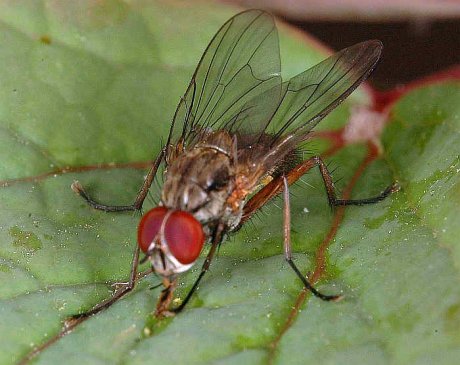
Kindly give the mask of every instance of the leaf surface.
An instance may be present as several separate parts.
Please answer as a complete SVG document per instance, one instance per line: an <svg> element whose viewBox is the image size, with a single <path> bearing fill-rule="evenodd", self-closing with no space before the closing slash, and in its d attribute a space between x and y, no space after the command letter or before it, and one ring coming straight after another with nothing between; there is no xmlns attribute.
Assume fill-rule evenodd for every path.
<svg viewBox="0 0 460 365"><path fill-rule="evenodd" d="M460 83L445 82L412 90L391 107L389 121L381 139L382 153L366 162L370 151L366 144L342 145L327 160L332 168L340 166L333 176L343 178L337 186L357 198L372 197L397 178L403 190L375 206L346 208L343 219L336 224L338 211L330 210L318 170L309 172L292 190L292 233L295 261L303 272L321 272L318 288L326 293L344 293L345 301L328 304L308 295L303 302L301 285L283 259L281 199L275 201L222 246L219 255L189 306L176 318L158 321L151 316L160 289L148 290L159 281L153 274L141 282L137 289L105 312L95 316L43 352L34 362L38 364L75 364L216 363L221 364L258 363L301 364L319 361L330 364L381 363L454 364L460 355L460 258L458 217L460 196L459 171ZM235 10L226 8L209 9L209 4L150 1L116 1L84 2L31 1L18 5L13 2L0 3L0 151L2 155L0 201L0 364L15 363L31 349L57 334L65 317L87 309L111 294L110 283L127 280L139 216L128 214L108 214L90 209L70 189L70 184L77 179L100 201L124 205L133 201L149 163L165 137L175 108L210 37ZM283 27L281 38L283 76L290 77L326 57L319 49ZM335 134L346 122L353 104L370 98L362 90L330 115L317 129ZM201 262L183 276L177 294L182 299L196 276ZM335 140L326 138L313 140L306 148L316 155L330 149ZM320 271L321 247L326 247L324 269ZM329 242L325 237L337 227L337 231Z"/></svg>

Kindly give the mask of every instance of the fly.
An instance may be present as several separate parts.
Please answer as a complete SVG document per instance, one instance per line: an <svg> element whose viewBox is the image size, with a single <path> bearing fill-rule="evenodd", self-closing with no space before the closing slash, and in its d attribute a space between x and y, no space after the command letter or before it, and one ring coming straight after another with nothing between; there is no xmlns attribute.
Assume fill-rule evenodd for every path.
<svg viewBox="0 0 460 365"><path fill-rule="evenodd" d="M107 206L94 201L77 181L71 186L91 207L108 212L140 211L160 165L164 164L165 174L159 205L146 213L141 219L138 229L138 241L132 262L130 280L116 291L114 295L87 312L72 318L78 322L108 307L132 290L138 277L137 269L141 250L150 262L153 270L161 277L164 288L157 303L155 315L159 317L172 315L181 311L186 305L210 266L217 249L227 234L236 231L260 208L275 196L284 191L284 257L305 287L322 300L337 301L341 296L321 293L314 288L296 266L292 258L290 236L289 185L293 184L311 168L318 166L325 185L328 199L331 206L372 204L382 200L399 187L394 183L379 195L368 199L344 200L337 198L330 173L320 156L301 161L297 152L300 145L309 138L311 130L332 110L339 104L372 72L381 55L382 45L378 40L365 41L345 49L287 81L282 81L280 74L280 56L277 30L272 15L260 10L249 10L232 17L220 28L207 47L175 112L166 144L154 161L134 203L128 206ZM211 244L200 273L193 286L180 305L174 307L173 294L179 275L192 268L207 242Z"/></svg>

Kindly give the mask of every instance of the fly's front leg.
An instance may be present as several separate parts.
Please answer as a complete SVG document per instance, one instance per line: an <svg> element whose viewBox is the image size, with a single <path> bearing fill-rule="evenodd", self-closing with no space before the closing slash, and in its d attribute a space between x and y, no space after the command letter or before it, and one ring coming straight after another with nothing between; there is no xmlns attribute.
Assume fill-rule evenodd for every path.
<svg viewBox="0 0 460 365"><path fill-rule="evenodd" d="M300 280L301 280L305 288L311 291L314 295L323 300L328 301L338 301L344 297L340 295L326 295L316 290L313 286L300 271L295 264L292 259L292 255L290 235L290 206L289 189L288 180L283 175L284 195L284 224L283 228L284 238L284 254L286 260Z"/></svg>
<svg viewBox="0 0 460 365"><path fill-rule="evenodd" d="M148 173L134 202L132 205L107 205L96 202L95 200L91 198L78 181L73 182L71 186L72 190L82 197L89 205L95 209L101 210L107 212L137 211L141 209L144 201L152 184L159 166L166 153L166 149L164 147L154 161L151 168Z"/></svg>
<svg viewBox="0 0 460 365"><path fill-rule="evenodd" d="M174 313L178 313L183 310L185 306L189 301L193 294L196 290L201 280L206 273L208 271L215 253L218 247L222 240L224 231L225 231L225 227L223 224L219 224L215 230L211 243L211 247L206 258L204 262L200 273L194 284L190 290L185 298L179 306L170 310L170 312Z"/></svg>
<svg viewBox="0 0 460 365"><path fill-rule="evenodd" d="M133 263L129 283L125 284L122 288L118 289L112 297L100 303L88 312L73 316L67 319L64 323L64 325L60 332L54 336L50 338L44 343L36 347L17 363L19 365L26 365L36 356L62 338L74 330L73 329L89 318L93 315L109 307L133 289L136 281L150 273L151 273L151 269L137 275L137 264L139 256L139 251L135 250L133 257Z"/></svg>
<svg viewBox="0 0 460 365"><path fill-rule="evenodd" d="M72 325L70 326L74 327L88 318L108 308L124 296L134 289L136 283L139 279L152 272L151 268L140 274L138 274L139 257L139 247L137 244L133 255L130 276L128 283L118 283L113 295L109 298L105 300L98 304L90 310L84 313L74 315L65 321L66 326Z"/></svg>
<svg viewBox="0 0 460 365"><path fill-rule="evenodd" d="M70 317L66 322L66 326L74 327L91 316L109 307L121 298L133 290L137 280L142 277L151 272L151 269L138 275L139 257L140 249L136 242L136 244L132 259L130 275L129 281L126 283L117 284L113 296L103 301L87 312ZM165 148L163 148L153 163L151 168L146 178L134 203L128 206L110 206L101 204L96 202L90 198L78 181L72 183L72 189L82 197L88 204L94 208L108 212L133 211L140 210L150 187L153 181L159 166L166 152Z"/></svg>
<svg viewBox="0 0 460 365"><path fill-rule="evenodd" d="M143 273L138 274L139 256L139 248L137 244L134 250L132 261L129 282L119 285L112 296L98 304L90 310L84 313L72 316L65 321L63 327L59 333L34 349L21 360L18 364L23 365L28 364L33 358L52 345L57 341L69 333L80 324L92 316L108 308L131 291L132 291L136 283L136 281L152 272L151 268ZM133 204L128 206L112 206L101 204L93 200L86 192L78 181L74 182L71 187L78 194L92 207L107 212L133 211L140 210L160 164L167 151L163 148L153 163L151 168Z"/></svg>

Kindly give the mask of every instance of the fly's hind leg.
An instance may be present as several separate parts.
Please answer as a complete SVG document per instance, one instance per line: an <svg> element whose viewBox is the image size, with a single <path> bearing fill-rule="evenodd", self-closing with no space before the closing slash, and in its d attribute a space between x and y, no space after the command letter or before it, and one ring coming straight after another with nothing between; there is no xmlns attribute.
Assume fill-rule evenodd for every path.
<svg viewBox="0 0 460 365"><path fill-rule="evenodd" d="M340 295L326 295L316 290L313 286L300 271L295 264L292 258L291 242L290 237L290 208L289 187L287 179L283 175L284 195L284 223L283 227L284 239L284 254L286 260L297 276L303 283L305 288L309 290L317 297L323 300L328 301L338 301L344 298Z"/></svg>
<svg viewBox="0 0 460 365"><path fill-rule="evenodd" d="M334 185L331 174L328 170L326 165L320 157L316 156L306 162L311 161L319 167L326 189L327 194L329 203L332 206L338 206L355 205L359 206L377 203L383 200L391 194L399 190L400 186L396 182L387 187L387 188L378 195L369 198L363 199L337 199Z"/></svg>
<svg viewBox="0 0 460 365"><path fill-rule="evenodd" d="M332 206L357 205L362 205L373 204L382 201L392 193L397 192L400 188L396 182L387 187L385 190L378 195L370 198L353 200L337 199L334 185L331 175L321 157L316 156L302 162L285 174L289 186L293 184L312 168L318 165L326 188L329 204ZM244 207L240 226L252 217L254 213L271 199L279 194L284 188L283 175L274 179L260 190L248 201Z"/></svg>
<svg viewBox="0 0 460 365"><path fill-rule="evenodd" d="M107 212L139 211L142 207L144 201L146 197L154 179L159 166L162 160L165 155L165 149L163 148L157 157L154 161L147 175L135 200L132 205L108 205L102 204L96 201L90 197L81 184L77 181L73 182L71 186L72 190L83 198L89 205L95 209L100 210Z"/></svg>
<svg viewBox="0 0 460 365"><path fill-rule="evenodd" d="M294 183L309 170L318 165L326 188L329 204L332 206L357 205L363 205L376 203L384 199L392 193L399 190L399 185L394 183L388 187L380 194L370 198L353 200L337 199L334 186L331 175L326 166L320 157L312 157L312 158L302 162L291 170L284 176L280 176L274 179L254 195L245 205L243 209L243 215L239 227L252 217L256 211L267 203L271 199L279 194L284 190L284 254L286 260L307 289L311 291L316 296L325 301L337 301L341 299L342 295L326 295L318 292L306 278L302 274L293 261L292 258L290 238L290 212L288 187Z"/></svg>

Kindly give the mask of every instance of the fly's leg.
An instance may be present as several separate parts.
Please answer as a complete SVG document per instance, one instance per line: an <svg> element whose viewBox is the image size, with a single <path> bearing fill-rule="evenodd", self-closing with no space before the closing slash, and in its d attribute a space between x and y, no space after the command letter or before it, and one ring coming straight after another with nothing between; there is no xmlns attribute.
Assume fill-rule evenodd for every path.
<svg viewBox="0 0 460 365"><path fill-rule="evenodd" d="M337 199L334 184L331 175L321 157L315 156L301 163L295 167L286 174L286 178L289 185L294 183L307 172L314 167L318 165L326 188L329 204L332 206L355 205L360 205L373 204L383 200L392 193L398 191L400 188L398 184L394 183L388 187L380 194L370 198L353 200ZM284 187L283 178L281 176L274 179L259 191L248 201L244 207L240 226L252 217L254 213L271 199L280 193Z"/></svg>
<svg viewBox="0 0 460 365"><path fill-rule="evenodd" d="M183 309L189 301L193 294L196 290L201 280L208 270L210 266L211 262L218 247L222 240L225 227L223 224L219 224L214 232L211 247L206 258L204 262L200 273L198 277L190 290L185 298L180 305L176 307L171 309L170 312L177 313L183 310Z"/></svg>
<svg viewBox="0 0 460 365"><path fill-rule="evenodd" d="M35 348L17 363L19 365L26 365L35 357L43 351L71 332L77 326L92 316L109 307L122 297L131 291L134 287L136 281L151 273L151 269L145 271L137 275L137 270L139 254L138 248L136 248L135 252L134 252L130 278L129 282L123 285L123 287L118 289L112 297L100 303L88 312L73 316L67 319L64 323L64 325L60 332L54 336L50 338L44 343Z"/></svg>
<svg viewBox="0 0 460 365"><path fill-rule="evenodd" d="M302 162L287 173L286 176L281 176L274 179L254 195L246 204L243 209L243 215L238 228L251 218L256 211L264 205L271 199L279 194L284 188L284 253L286 260L307 289L311 291L316 296L327 301L338 301L343 297L339 295L324 295L316 290L301 273L293 261L292 257L290 239L290 215L288 186L294 183L307 172L315 166L319 166L322 177L325 184L330 206L357 205L363 205L376 203L384 199L390 194L399 190L399 185L394 183L388 187L379 195L366 199L351 200L337 199L334 186L331 175L326 166L320 157L312 157L312 158Z"/></svg>
<svg viewBox="0 0 460 365"><path fill-rule="evenodd" d="M92 199L84 189L81 184L77 181L73 182L71 186L72 190L82 197L89 205L95 209L100 210L107 212L137 211L141 209L144 201L148 193L149 189L152 184L157 171L160 164L165 155L166 151L164 147L154 161L151 168L148 173L134 202L132 205L107 205L99 203Z"/></svg>
<svg viewBox="0 0 460 365"><path fill-rule="evenodd" d="M177 284L177 277L173 276L175 277L169 278L163 278L162 283L164 288L161 292L158 300L155 312L155 317L160 318L164 316L166 317L175 315L169 309L170 304L173 299L173 294Z"/></svg>
<svg viewBox="0 0 460 365"><path fill-rule="evenodd" d="M134 289L137 280L151 272L151 269L148 270L140 275L138 275L139 255L139 247L137 244L133 255L130 276L129 281L126 283L117 284L118 288L115 291L112 297L108 298L97 305L90 310L86 312L80 314L74 315L67 319L65 323L66 326L72 325L73 327L88 318L108 308L124 296Z"/></svg>
<svg viewBox="0 0 460 365"><path fill-rule="evenodd" d="M128 293L134 289L137 280L151 273L153 269L149 269L144 272L138 274L139 256L139 246L136 244L132 260L130 276L128 283L119 284L112 297L105 300L98 304L90 310L84 313L72 316L65 321L63 327L59 333L34 349L18 362L19 365L23 365L27 364L36 356L73 330L77 326L92 316L108 308ZM155 160L133 204L128 206L112 206L101 204L93 200L85 191L79 182L75 181L71 186L74 191L78 194L93 208L107 212L112 212L133 211L140 210L160 164L165 155L166 150L162 149L160 153Z"/></svg>
<svg viewBox="0 0 460 365"><path fill-rule="evenodd" d="M70 317L66 322L66 326L70 325L74 326L95 314L109 307L121 298L133 290L136 283L136 280L151 272L151 268L138 276L139 254L139 247L136 243L132 259L129 281L125 283L118 284L113 296L103 301L87 312ZM72 184L72 189L80 195L91 207L108 212L135 211L140 210L160 164L165 154L165 150L163 148L153 163L151 168L146 178L134 203L128 206L110 206L101 204L96 202L90 197L88 195L78 181Z"/></svg>
<svg viewBox="0 0 460 365"><path fill-rule="evenodd" d="M311 159L319 168L325 185L328 198L330 206L338 206L355 205L359 206L378 203L383 200L392 193L397 191L401 188L397 183L393 183L378 195L370 198L362 199L351 199L347 200L343 199L337 199L334 185L331 174L328 170L326 165L320 157L316 156Z"/></svg>
<svg viewBox="0 0 460 365"><path fill-rule="evenodd" d="M340 295L326 295L316 290L313 286L300 271L295 264L292 259L292 255L290 235L290 207L289 188L288 181L283 175L284 195L284 224L283 228L284 238L284 252L285 258L288 263L302 282L304 285L304 287L311 291L314 295L323 300L328 301L338 301L344 297Z"/></svg>

